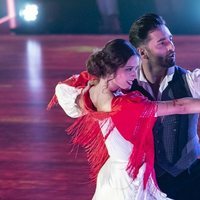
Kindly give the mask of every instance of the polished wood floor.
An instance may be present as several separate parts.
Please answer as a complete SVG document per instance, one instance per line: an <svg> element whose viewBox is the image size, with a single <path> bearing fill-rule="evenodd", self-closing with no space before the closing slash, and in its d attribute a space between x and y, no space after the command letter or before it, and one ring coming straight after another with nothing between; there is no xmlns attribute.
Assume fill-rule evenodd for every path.
<svg viewBox="0 0 200 200"><path fill-rule="evenodd" d="M58 81L63 80L67 77L84 69L84 65L85 61L94 48L100 47L109 40L118 37L128 38L126 35L119 36L107 35L88 36L86 35L69 35L29 36L1 35L0 38L0 200L90 200L94 190L94 186L88 181L88 167L84 152L81 148L78 153L75 151L71 153L70 139L65 133L65 128L73 121L67 118L61 109L57 107L48 112L46 109L47 104L54 92L54 87ZM200 36L175 36L175 40L177 55L177 64L192 70L200 65Z"/></svg>

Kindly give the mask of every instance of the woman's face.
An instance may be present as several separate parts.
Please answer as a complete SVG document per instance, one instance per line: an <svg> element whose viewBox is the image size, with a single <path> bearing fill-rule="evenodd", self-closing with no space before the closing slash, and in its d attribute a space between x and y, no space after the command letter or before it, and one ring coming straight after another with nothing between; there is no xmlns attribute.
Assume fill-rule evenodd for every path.
<svg viewBox="0 0 200 200"><path fill-rule="evenodd" d="M124 67L118 69L114 78L109 83L109 89L112 91L116 91L117 89L130 90L132 85L133 80L136 79L136 68L139 67L140 62L140 58L136 55L132 56L131 56L127 62Z"/></svg>

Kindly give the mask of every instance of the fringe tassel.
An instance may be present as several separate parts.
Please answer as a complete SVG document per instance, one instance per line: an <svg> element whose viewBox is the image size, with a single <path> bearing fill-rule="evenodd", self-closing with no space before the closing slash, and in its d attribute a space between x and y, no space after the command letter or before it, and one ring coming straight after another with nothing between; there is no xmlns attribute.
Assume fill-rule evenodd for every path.
<svg viewBox="0 0 200 200"><path fill-rule="evenodd" d="M92 116L92 115L88 114L78 119L66 130L68 135L72 135L72 140L73 144L81 145L81 146L85 148L85 153L86 151L88 161L91 169L90 178L92 182L96 182L97 176L101 168L107 160L109 157L107 149L105 145L105 139L102 134L100 124L99 126L99 121ZM108 134L111 132L114 127L112 124L108 130Z"/></svg>
<svg viewBox="0 0 200 200"><path fill-rule="evenodd" d="M134 179L135 178L136 178L140 168L143 164L144 163L146 163L146 167L144 175L143 184L145 190L150 175L152 175L152 177L156 186L157 186L157 182L155 177L154 166L154 146L153 135L152 131L155 120L154 114L155 112L155 105L154 103L151 105L147 105L139 119L135 130L133 136L135 139L133 138L133 144L135 145L133 149L132 153L130 157L129 162L127 169Z"/></svg>
<svg viewBox="0 0 200 200"><path fill-rule="evenodd" d="M47 110L49 111L52 107L58 104L58 101L56 95L54 95L50 101L47 106Z"/></svg>

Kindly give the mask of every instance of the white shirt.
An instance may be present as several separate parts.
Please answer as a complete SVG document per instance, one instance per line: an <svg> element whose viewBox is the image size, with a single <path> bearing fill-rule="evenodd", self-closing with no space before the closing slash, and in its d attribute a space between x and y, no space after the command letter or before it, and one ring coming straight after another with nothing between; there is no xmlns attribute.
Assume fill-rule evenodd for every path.
<svg viewBox="0 0 200 200"><path fill-rule="evenodd" d="M157 98L154 95L152 90L143 73L140 67L137 70L137 79L140 86L141 86L147 91L157 100L161 100L161 97L162 93L168 85L168 81L169 83L172 79L175 71L175 67L173 66L168 69L167 74L160 84L160 86ZM186 77L187 82L193 98L200 98L200 69L195 69L195 70L191 72L192 71L187 70Z"/></svg>

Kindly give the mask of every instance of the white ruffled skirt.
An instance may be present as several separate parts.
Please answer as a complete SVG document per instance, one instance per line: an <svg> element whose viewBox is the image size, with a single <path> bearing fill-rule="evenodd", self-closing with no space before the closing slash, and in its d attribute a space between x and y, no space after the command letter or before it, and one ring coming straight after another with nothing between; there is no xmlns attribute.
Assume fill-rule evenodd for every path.
<svg viewBox="0 0 200 200"><path fill-rule="evenodd" d="M156 186L151 177L149 179L147 183L146 189L144 191L143 184L143 177L145 169L145 163L140 169L138 175L136 179L131 179L126 170L127 162L119 161L113 161L109 158L105 164L103 166L100 171L98 175L97 180L96 190L92 200L170 200L165 193L161 192Z"/></svg>

